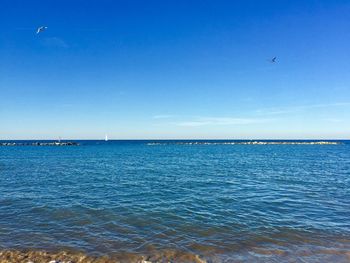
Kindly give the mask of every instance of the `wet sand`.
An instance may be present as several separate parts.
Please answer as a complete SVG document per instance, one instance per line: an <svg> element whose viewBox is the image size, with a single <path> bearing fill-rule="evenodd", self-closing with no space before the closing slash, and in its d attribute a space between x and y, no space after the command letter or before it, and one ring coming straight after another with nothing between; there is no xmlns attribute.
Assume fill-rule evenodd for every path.
<svg viewBox="0 0 350 263"><path fill-rule="evenodd" d="M321 263L325 262L344 263L350 262L350 250L328 249L294 251L286 251L278 249L265 249L256 247L242 253L238 253L235 257L230 257L225 259L216 257L203 258L197 255L171 250L166 250L148 255L142 255L127 253L121 253L109 256L102 256L98 257L90 256L82 252L65 251L55 252L51 252L36 250L0 250L0 263L218 263L225 262L229 263L248 262L304 262Z"/></svg>
<svg viewBox="0 0 350 263"><path fill-rule="evenodd" d="M181 253L169 250L161 252L157 254L145 256L146 255L141 255L124 253L111 256L93 257L80 252L71 252L65 251L57 252L35 251L2 250L4 251L0 251L0 263L125 263L141 263L176 262L185 262L201 263L208 262L196 255L185 253Z"/></svg>

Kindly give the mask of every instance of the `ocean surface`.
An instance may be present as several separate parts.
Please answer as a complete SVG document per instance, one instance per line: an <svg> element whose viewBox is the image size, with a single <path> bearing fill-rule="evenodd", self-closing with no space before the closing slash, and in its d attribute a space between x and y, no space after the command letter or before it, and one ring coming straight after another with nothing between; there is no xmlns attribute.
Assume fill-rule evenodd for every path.
<svg viewBox="0 0 350 263"><path fill-rule="evenodd" d="M92 256L135 255L146 255L171 251L178 254L191 254L209 262L350 262L350 141L342 141L336 145L253 145L225 144L221 141L201 141L197 144L174 141L77 141L80 146L0 146L0 249L37 250L57 251L66 250L80 251Z"/></svg>

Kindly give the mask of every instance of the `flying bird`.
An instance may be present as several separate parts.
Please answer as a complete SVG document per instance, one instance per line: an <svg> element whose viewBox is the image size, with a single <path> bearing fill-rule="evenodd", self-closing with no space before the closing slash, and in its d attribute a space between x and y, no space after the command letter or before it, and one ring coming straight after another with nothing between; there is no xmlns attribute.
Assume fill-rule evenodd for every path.
<svg viewBox="0 0 350 263"><path fill-rule="evenodd" d="M271 63L275 63L277 58L278 57L273 57L270 61Z"/></svg>
<svg viewBox="0 0 350 263"><path fill-rule="evenodd" d="M42 26L38 28L36 32L36 34L38 34L45 31L48 27L46 26Z"/></svg>

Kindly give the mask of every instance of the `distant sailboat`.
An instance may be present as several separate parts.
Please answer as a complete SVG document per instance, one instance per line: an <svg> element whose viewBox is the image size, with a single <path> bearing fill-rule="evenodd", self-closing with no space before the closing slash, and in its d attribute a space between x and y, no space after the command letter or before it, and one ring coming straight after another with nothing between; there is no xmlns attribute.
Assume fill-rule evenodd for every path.
<svg viewBox="0 0 350 263"><path fill-rule="evenodd" d="M105 137L105 141L108 141L108 137L106 133Z"/></svg>

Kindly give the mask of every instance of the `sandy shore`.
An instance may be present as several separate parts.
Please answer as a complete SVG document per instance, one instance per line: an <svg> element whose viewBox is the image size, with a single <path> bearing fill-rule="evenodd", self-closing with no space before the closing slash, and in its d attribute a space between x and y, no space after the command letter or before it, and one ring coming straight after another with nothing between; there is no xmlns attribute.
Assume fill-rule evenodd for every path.
<svg viewBox="0 0 350 263"><path fill-rule="evenodd" d="M204 263L209 262L213 263L226 262L234 263L253 262L259 262L263 263L268 262L312 262L323 263L334 262L346 263L350 262L350 252L347 248L337 249L332 248L313 250L302 249L299 251L292 251L276 249L265 249L257 247L246 252L248 253L235 252L233 257L220 258L214 257L209 259L205 259L193 254L171 250L158 251L147 255L128 253L120 253L107 256L94 257L81 252L71 251L66 251L52 252L36 250L0 250L0 263Z"/></svg>
<svg viewBox="0 0 350 263"><path fill-rule="evenodd" d="M62 251L55 253L43 251L29 251L7 250L2 250L0 253L0 263L113 263L155 263L162 262L201 263L207 262L205 260L201 259L196 255L174 252L176 251L168 251L157 253L159 254L145 256L141 255L131 254L124 253L120 255L116 255L112 257L95 257L89 256L83 253Z"/></svg>

